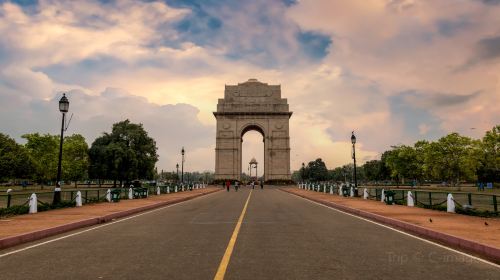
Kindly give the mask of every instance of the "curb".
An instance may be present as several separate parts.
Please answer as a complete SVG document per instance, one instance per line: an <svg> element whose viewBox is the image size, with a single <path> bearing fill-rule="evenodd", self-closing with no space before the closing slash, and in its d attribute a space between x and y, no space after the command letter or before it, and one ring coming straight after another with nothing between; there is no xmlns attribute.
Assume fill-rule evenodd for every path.
<svg viewBox="0 0 500 280"><path fill-rule="evenodd" d="M455 249L473 254L484 258L497 264L500 264L500 249L483 244L444 233L425 228L420 226L372 213L319 199L313 198L284 189L280 189L280 190L309 200L331 207L335 209L371 220L403 231L423 238L431 240Z"/></svg>
<svg viewBox="0 0 500 280"><path fill-rule="evenodd" d="M197 194L193 196L180 198L174 200L161 202L154 204L131 209L102 216L78 221L54 227L26 233L19 235L7 237L0 240L0 250L4 249L25 243L34 241L56 235L70 231L103 223L105 223L120 218L143 212L157 208L190 200L202 196L214 193L221 190L220 189L216 189L209 192Z"/></svg>

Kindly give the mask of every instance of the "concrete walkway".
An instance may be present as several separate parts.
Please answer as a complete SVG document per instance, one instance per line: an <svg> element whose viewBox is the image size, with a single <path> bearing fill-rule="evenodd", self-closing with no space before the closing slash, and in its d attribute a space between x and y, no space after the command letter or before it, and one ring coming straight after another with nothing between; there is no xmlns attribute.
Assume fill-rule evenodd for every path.
<svg viewBox="0 0 500 280"><path fill-rule="evenodd" d="M117 203L105 203L86 204L81 207L58 209L36 213L16 216L0 219L0 249L43 238L68 231L105 222L155 208L191 199L203 195L215 192L221 190L221 188L209 187L208 188L168 194L156 195L151 195L145 199L123 200Z"/></svg>

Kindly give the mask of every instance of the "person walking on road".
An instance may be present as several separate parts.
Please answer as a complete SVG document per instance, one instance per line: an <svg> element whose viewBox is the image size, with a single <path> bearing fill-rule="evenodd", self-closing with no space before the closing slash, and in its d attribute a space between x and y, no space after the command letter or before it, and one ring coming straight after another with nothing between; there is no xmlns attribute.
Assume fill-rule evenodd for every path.
<svg viewBox="0 0 500 280"><path fill-rule="evenodd" d="M263 181L260 181L260 186L262 190L264 186Z"/></svg>
<svg viewBox="0 0 500 280"><path fill-rule="evenodd" d="M235 181L235 190L238 191L239 184L238 181Z"/></svg>
<svg viewBox="0 0 500 280"><path fill-rule="evenodd" d="M251 185L251 186L253 190L255 186L255 182L253 181L252 180Z"/></svg>
<svg viewBox="0 0 500 280"><path fill-rule="evenodd" d="M226 180L226 186L228 193L230 189L230 181L228 180Z"/></svg>

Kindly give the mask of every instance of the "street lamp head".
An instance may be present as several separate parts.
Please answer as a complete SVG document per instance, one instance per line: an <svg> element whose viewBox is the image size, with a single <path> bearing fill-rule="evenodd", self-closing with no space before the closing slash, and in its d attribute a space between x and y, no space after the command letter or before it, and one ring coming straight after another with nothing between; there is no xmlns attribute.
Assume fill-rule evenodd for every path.
<svg viewBox="0 0 500 280"><path fill-rule="evenodd" d="M305 168L305 163L303 161L302 165L302 168Z"/></svg>
<svg viewBox="0 0 500 280"><path fill-rule="evenodd" d="M185 153L184 147L182 147L181 154L184 155Z"/></svg>
<svg viewBox="0 0 500 280"><path fill-rule="evenodd" d="M177 162L176 166L177 170L179 168L179 164Z"/></svg>
<svg viewBox="0 0 500 280"><path fill-rule="evenodd" d="M353 145L356 143L356 138L354 134L354 131L352 131L351 141Z"/></svg>
<svg viewBox="0 0 500 280"><path fill-rule="evenodd" d="M60 112L64 113L68 112L69 108L69 101L65 95L64 93L63 95L59 101L59 108Z"/></svg>

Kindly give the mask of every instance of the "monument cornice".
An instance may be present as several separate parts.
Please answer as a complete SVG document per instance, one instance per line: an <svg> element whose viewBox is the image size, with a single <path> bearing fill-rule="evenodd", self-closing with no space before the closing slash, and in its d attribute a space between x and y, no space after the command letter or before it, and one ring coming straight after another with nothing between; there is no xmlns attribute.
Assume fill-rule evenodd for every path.
<svg viewBox="0 0 500 280"><path fill-rule="evenodd" d="M279 115L288 115L289 119L292 116L293 112L213 112L213 115L217 117L218 116L260 116Z"/></svg>

